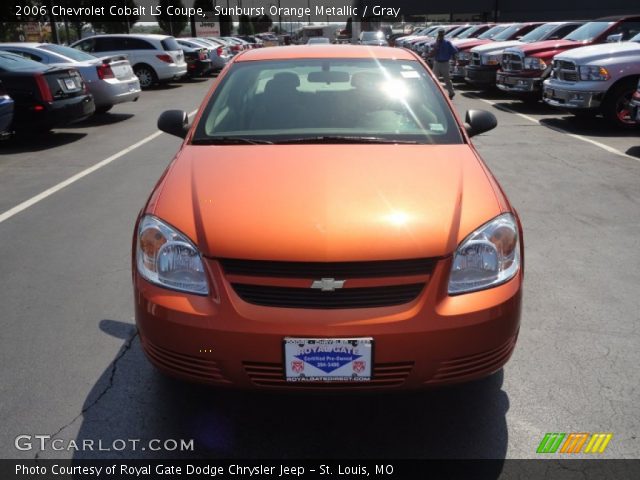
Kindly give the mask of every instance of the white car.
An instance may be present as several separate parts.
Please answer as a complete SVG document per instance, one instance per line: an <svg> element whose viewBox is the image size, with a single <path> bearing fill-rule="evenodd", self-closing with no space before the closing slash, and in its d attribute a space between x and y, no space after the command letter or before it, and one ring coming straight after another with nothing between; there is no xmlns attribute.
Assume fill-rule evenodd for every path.
<svg viewBox="0 0 640 480"><path fill-rule="evenodd" d="M99 35L83 39L73 43L72 47L98 57L109 55L126 54L140 83L141 88L148 88L157 83L175 80L185 76L187 72L187 65L184 58L184 53L174 37L165 35L145 34L111 34L107 35Z"/></svg>

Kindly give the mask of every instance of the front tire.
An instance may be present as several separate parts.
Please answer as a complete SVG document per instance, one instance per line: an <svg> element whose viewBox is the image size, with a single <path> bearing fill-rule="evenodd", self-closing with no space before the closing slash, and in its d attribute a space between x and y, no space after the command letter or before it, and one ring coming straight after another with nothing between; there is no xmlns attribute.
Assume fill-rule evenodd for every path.
<svg viewBox="0 0 640 480"><path fill-rule="evenodd" d="M157 76L154 70L150 66L146 65L136 65L133 69L134 73L138 77L141 89L147 89L151 87L158 82Z"/></svg>
<svg viewBox="0 0 640 480"><path fill-rule="evenodd" d="M607 93L602 105L602 112L606 120L619 128L630 129L638 127L638 124L633 117L633 110L630 105L631 97L636 89L638 80L630 78L619 83Z"/></svg>

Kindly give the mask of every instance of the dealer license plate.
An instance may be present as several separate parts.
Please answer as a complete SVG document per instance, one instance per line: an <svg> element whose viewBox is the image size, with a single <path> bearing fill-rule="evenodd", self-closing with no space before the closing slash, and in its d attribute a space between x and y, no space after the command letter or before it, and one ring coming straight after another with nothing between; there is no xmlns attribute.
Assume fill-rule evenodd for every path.
<svg viewBox="0 0 640 480"><path fill-rule="evenodd" d="M365 382L371 380L372 372L372 362L373 338L330 339L322 338L284 338L284 349L285 375L287 381L296 382Z"/></svg>

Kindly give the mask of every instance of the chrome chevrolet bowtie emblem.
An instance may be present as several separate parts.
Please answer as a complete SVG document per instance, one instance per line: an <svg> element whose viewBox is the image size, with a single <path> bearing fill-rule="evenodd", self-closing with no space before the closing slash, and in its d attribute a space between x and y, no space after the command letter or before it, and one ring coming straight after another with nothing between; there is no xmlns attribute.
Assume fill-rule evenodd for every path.
<svg viewBox="0 0 640 480"><path fill-rule="evenodd" d="M337 289L343 288L344 284L345 284L345 280L336 280L333 278L323 278L320 280L314 280L310 288L315 289L319 289L322 291L333 291Z"/></svg>

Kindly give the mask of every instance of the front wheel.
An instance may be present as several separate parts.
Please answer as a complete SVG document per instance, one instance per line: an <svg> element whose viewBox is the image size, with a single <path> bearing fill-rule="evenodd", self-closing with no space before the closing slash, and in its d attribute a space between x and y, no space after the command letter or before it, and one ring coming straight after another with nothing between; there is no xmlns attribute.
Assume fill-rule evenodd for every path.
<svg viewBox="0 0 640 480"><path fill-rule="evenodd" d="M605 97L602 106L602 111L605 118L611 123L621 128L629 129L637 127L638 124L633 116L633 109L630 104L631 98L636 89L637 83L637 79L628 79L615 86Z"/></svg>
<svg viewBox="0 0 640 480"><path fill-rule="evenodd" d="M146 65L136 65L133 70L135 74L138 78L142 89L147 89L154 85L157 81L157 77L154 70L150 67Z"/></svg>

